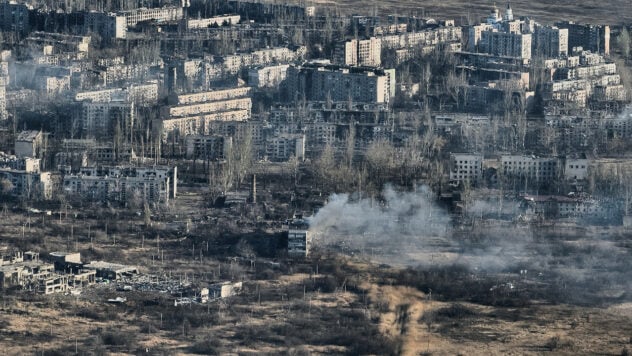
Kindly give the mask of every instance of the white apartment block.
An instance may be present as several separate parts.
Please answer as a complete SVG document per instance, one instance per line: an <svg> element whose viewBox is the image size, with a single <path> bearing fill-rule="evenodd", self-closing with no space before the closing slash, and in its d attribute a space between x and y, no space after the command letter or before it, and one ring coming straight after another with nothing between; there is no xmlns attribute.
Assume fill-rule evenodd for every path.
<svg viewBox="0 0 632 356"><path fill-rule="evenodd" d="M150 203L164 203L177 196L177 167L147 167L118 166L114 167L83 167L77 175L64 175L62 188L70 197L102 202L110 201L123 203L127 203L133 200Z"/></svg>
<svg viewBox="0 0 632 356"><path fill-rule="evenodd" d="M161 130L160 134L164 143L169 137L178 138L184 138L190 135L209 135L212 123L216 121L244 121L250 118L252 103L251 98L247 96L251 91L251 87L236 88L179 95L175 97L175 105L163 109L161 123L155 126Z"/></svg>
<svg viewBox="0 0 632 356"><path fill-rule="evenodd" d="M224 112L236 110L250 110L252 103L250 97L240 98L192 104L172 107L167 109L168 114L167 117L172 118L194 116L206 113L211 113Z"/></svg>
<svg viewBox="0 0 632 356"><path fill-rule="evenodd" d="M103 81L103 85L110 85L110 84L122 81L141 80L145 79L149 73L149 66L144 64L130 64L128 65L115 65L106 67L104 71L101 74Z"/></svg>
<svg viewBox="0 0 632 356"><path fill-rule="evenodd" d="M307 142L309 149L313 151L317 148L329 145L333 145L336 141L336 132L337 128L336 124L332 123L324 122L316 122L312 123L308 123L306 126L306 130Z"/></svg>
<svg viewBox="0 0 632 356"><path fill-rule="evenodd" d="M243 53L221 57L222 69L225 73L232 74L236 74L242 69L248 67L263 66L276 63L290 63L304 57L306 53L306 47L302 46L294 50L284 47L270 48L254 51L250 53Z"/></svg>
<svg viewBox="0 0 632 356"><path fill-rule="evenodd" d="M276 88L287 78L287 74L289 65L285 64L281 64L283 65L270 66L259 68L254 68L249 70L248 75L248 84L253 87L262 88Z"/></svg>
<svg viewBox="0 0 632 356"><path fill-rule="evenodd" d="M240 15L221 15L210 18L196 19L191 19L187 20L187 29L195 29L206 28L214 26L222 26L225 24L233 25L238 24L241 20Z"/></svg>
<svg viewBox="0 0 632 356"><path fill-rule="evenodd" d="M168 142L168 138L172 135L179 137L185 137L191 135L206 135L212 133L211 129L214 123L222 121L230 122L241 121L247 121L250 117L250 110L231 110L229 111L189 116L178 118L162 119L158 127L161 131L162 142Z"/></svg>
<svg viewBox="0 0 632 356"><path fill-rule="evenodd" d="M557 158L541 158L533 156L521 155L502 155L500 160L501 162L501 168L503 176L507 178L525 178L532 182L547 182L556 180L558 176L559 163Z"/></svg>
<svg viewBox="0 0 632 356"><path fill-rule="evenodd" d="M11 190L9 194L27 199L52 199L53 185L50 172L28 172L24 170L17 170L4 168L0 168L0 181L4 180L10 182Z"/></svg>
<svg viewBox="0 0 632 356"><path fill-rule="evenodd" d="M180 21L183 17L183 7L164 7L162 8L142 8L126 11L122 11L116 14L125 18L127 27L135 27L139 22L148 21L166 22L173 21Z"/></svg>
<svg viewBox="0 0 632 356"><path fill-rule="evenodd" d="M461 42L462 36L462 31L461 27L449 26L444 26L436 29L426 30L415 32L410 32L394 35L387 35L380 37L381 41L381 47L384 48L394 49L415 48L427 47L456 42Z"/></svg>
<svg viewBox="0 0 632 356"><path fill-rule="evenodd" d="M292 157L295 157L301 161L305 159L306 136L302 134L282 134L277 136L269 138L266 143L266 155L269 160L274 161L286 161Z"/></svg>
<svg viewBox="0 0 632 356"><path fill-rule="evenodd" d="M337 49L337 63L350 66L366 66L377 67L381 66L381 55L382 41L375 37L371 37L371 38L364 40L353 39L345 42L338 45Z"/></svg>
<svg viewBox="0 0 632 356"><path fill-rule="evenodd" d="M32 32L24 41L25 45L35 48L45 49L46 54L69 53L81 52L88 53L91 41L91 36L81 36L47 32Z"/></svg>
<svg viewBox="0 0 632 356"><path fill-rule="evenodd" d="M466 154L452 153L450 156L449 171L450 169L449 178L450 184L468 184L475 185L482 182L483 174L483 155L479 154Z"/></svg>
<svg viewBox="0 0 632 356"><path fill-rule="evenodd" d="M188 105L208 102L228 100L238 98L242 98L248 96L251 92L251 87L240 87L238 88L224 89L218 90L199 92L200 93L183 94L177 95L176 102L177 100L177 105Z"/></svg>
<svg viewBox="0 0 632 356"><path fill-rule="evenodd" d="M132 84L126 88L115 88L99 90L80 92L75 95L75 101L89 101L98 102L121 101L131 101L139 104L156 103L158 99L158 85L157 81L140 84Z"/></svg>
<svg viewBox="0 0 632 356"><path fill-rule="evenodd" d="M510 33L494 30L482 31L479 47L479 52L487 53L495 56L508 57L512 57L524 59L531 59L532 35L530 34Z"/></svg>
<svg viewBox="0 0 632 356"><path fill-rule="evenodd" d="M44 92L47 96L54 96L62 93L62 92L70 90L70 76L41 76L36 78L35 79L35 88L40 91Z"/></svg>

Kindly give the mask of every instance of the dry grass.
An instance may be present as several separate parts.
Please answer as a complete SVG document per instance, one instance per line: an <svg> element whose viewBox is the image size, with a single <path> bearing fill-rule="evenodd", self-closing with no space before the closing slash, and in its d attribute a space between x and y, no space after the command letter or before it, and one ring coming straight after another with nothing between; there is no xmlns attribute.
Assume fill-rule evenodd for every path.
<svg viewBox="0 0 632 356"><path fill-rule="evenodd" d="M552 306L536 305L524 308L498 308L466 303L458 304L472 313L461 316L437 316L437 312L452 307L452 303L428 300L426 295L408 287L398 286L379 286L373 285L369 288L374 310L380 310L380 328L385 334L402 339L402 355L417 355L421 352L427 352L433 355L537 355L548 352L567 355L582 354L619 354L628 343L632 330L632 321L629 314L632 310L629 304L615 306L608 309L584 308L565 305ZM402 319L407 321L405 327L401 323ZM400 315L405 309L407 317Z"/></svg>

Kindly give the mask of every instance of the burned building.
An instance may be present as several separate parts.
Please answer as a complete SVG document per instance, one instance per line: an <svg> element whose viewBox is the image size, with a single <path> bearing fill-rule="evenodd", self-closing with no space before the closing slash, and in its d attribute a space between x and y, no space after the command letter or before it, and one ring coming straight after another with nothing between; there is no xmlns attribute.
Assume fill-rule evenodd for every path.
<svg viewBox="0 0 632 356"><path fill-rule="evenodd" d="M107 279L114 280L122 278L123 276L127 276L134 275L139 273L138 267L100 261L95 261L88 264L84 265L84 269L89 270L94 270L97 277Z"/></svg>
<svg viewBox="0 0 632 356"><path fill-rule="evenodd" d="M302 218L302 215L296 215L292 220L288 221L288 256L296 258L301 257L305 257L309 255L312 238L309 228L308 222Z"/></svg>

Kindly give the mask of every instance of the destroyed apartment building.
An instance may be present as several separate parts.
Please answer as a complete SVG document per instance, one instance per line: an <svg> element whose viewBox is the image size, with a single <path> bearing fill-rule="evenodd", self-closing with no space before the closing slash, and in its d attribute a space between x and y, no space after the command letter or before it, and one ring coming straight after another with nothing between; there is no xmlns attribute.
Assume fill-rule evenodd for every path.
<svg viewBox="0 0 632 356"><path fill-rule="evenodd" d="M302 216L297 214L294 218L288 221L288 243L287 252L289 257L299 258L308 256L310 251L312 237L310 232L308 223Z"/></svg>
<svg viewBox="0 0 632 356"><path fill-rule="evenodd" d="M127 276L138 274L138 268L133 266L97 261L90 263L82 263L80 252L50 252L45 261L41 259L39 253L30 251L26 252L10 251L5 248L0 257L0 289L9 289L13 288L31 291L44 294L62 293L90 286L97 282L97 278L115 280Z"/></svg>
<svg viewBox="0 0 632 356"><path fill-rule="evenodd" d="M5 251L2 256L2 263L0 266L0 288L4 289L15 288L23 289L45 294L60 293L67 292L71 287L76 288L87 286L94 283L94 273L88 273L78 270L76 275L70 274L65 274L56 269L56 263L47 262L40 260L39 253L30 251L26 252L12 251L14 252ZM52 254L51 257L57 260L61 260L61 253ZM79 256L78 252L75 256Z"/></svg>

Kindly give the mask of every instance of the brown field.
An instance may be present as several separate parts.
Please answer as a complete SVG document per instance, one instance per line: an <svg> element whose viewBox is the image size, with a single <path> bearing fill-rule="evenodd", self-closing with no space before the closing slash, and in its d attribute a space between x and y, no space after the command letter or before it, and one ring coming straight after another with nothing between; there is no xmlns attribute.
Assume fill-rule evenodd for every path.
<svg viewBox="0 0 632 356"><path fill-rule="evenodd" d="M76 206L66 214L43 217L3 210L0 214L0 238L5 245L42 252L80 250L85 258L140 265L145 274L187 276L199 286L219 280L244 280L244 293L219 303L174 307L174 295L137 291L118 292L112 285L99 284L76 295L43 296L23 291L4 291L0 296L0 346L6 355L41 354L137 354L178 355L182 354L299 355L313 354L490 355L591 354L620 355L625 348L632 349L632 306L629 295L630 234L609 229L557 229L555 236L543 230L550 239L534 238L526 250L513 252L518 258L529 252L547 256L545 269L530 268L528 280L521 281L515 271L506 271L496 276L448 269L427 273L367 263L368 258L346 257L316 250L311 259L301 262L281 263L274 268L265 257L252 266L247 259L234 264L224 257L240 256L238 240L248 241L253 249L265 250L265 245L255 245L275 238L266 232L253 233L251 212L231 213L224 209L208 209L204 196L184 189L172 209L159 213L150 229L143 228L143 218L135 214L118 217L119 223L105 226L103 220L114 219L116 211L106 210L93 217L90 210ZM188 238L168 230L165 221L192 220L192 233ZM512 281L516 290L499 289L499 293L490 293L490 286ZM564 271L571 268L580 282L584 274L590 277L584 284L565 277ZM127 304L108 304L107 299L122 295L128 298ZM164 252L164 262L158 260L158 245ZM427 254L416 256L417 260L429 259ZM433 254L430 259L438 263L443 261ZM555 268L560 274L545 273ZM536 277L540 269L545 277ZM241 235L226 232L243 231Z"/></svg>
<svg viewBox="0 0 632 356"><path fill-rule="evenodd" d="M632 7L628 0L608 0L604 1L588 0L577 1L573 0L539 1L525 0L514 0L510 2L515 16L529 16L541 22L550 23L565 19L591 23L618 24L632 22ZM343 11L351 13L368 13L377 8L380 15L386 15L391 13L424 15L435 17L439 19L452 18L466 22L469 13L470 21L475 23L481 18L486 16L495 2L487 0L475 0L461 1L455 0L441 1L435 0L427 1L393 0L371 1L340 0L336 1L328 0L315 0L316 4L337 4ZM500 10L505 8L505 1L495 1Z"/></svg>

